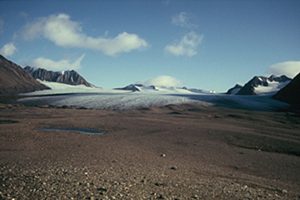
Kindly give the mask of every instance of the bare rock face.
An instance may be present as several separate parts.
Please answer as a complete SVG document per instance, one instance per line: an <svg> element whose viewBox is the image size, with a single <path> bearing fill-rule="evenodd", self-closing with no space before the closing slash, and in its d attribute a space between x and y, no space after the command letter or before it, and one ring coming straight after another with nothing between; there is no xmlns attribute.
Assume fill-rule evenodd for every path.
<svg viewBox="0 0 300 200"><path fill-rule="evenodd" d="M0 95L11 95L20 93L31 92L38 90L49 89L48 87L40 83L23 70L20 66L8 60L0 54Z"/></svg>
<svg viewBox="0 0 300 200"><path fill-rule="evenodd" d="M84 78L75 71L73 70L69 71L57 72L46 70L47 69L37 68L38 69L28 66L27 65L24 69L27 73L31 74L32 77L36 79L39 79L43 81L55 82L67 84L72 85L84 85L88 87L92 87L93 85L85 80Z"/></svg>
<svg viewBox="0 0 300 200"><path fill-rule="evenodd" d="M274 98L278 100L283 101L295 106L300 107L300 72L291 82L275 94L273 97Z"/></svg>

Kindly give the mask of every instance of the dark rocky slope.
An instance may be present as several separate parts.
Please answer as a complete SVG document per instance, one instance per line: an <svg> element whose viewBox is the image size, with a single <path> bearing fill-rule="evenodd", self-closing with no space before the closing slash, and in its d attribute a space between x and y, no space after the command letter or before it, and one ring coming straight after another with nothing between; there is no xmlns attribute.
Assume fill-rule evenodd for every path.
<svg viewBox="0 0 300 200"><path fill-rule="evenodd" d="M11 95L20 93L31 92L38 90L49 89L49 88L44 85L40 83L23 70L20 66L8 60L0 54L0 95Z"/></svg>
<svg viewBox="0 0 300 200"><path fill-rule="evenodd" d="M276 94L272 97L278 100L283 101L295 106L300 107L300 72L289 84L276 93Z"/></svg>
<svg viewBox="0 0 300 200"><path fill-rule="evenodd" d="M238 93L241 89L242 88L244 87L238 84L235 85L235 86L229 89L226 93L227 94L234 95Z"/></svg>

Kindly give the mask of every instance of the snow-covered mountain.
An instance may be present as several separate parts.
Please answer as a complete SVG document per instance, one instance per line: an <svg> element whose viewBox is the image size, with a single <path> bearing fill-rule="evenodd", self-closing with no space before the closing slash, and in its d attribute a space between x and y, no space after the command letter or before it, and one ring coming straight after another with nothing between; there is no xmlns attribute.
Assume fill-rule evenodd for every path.
<svg viewBox="0 0 300 200"><path fill-rule="evenodd" d="M284 75L280 76L276 76L272 75L270 77L260 76L255 76L242 87L240 85L236 85L236 86L228 90L226 94L247 95L254 95L263 94L274 93L278 91L282 88L286 86L291 80L291 79Z"/></svg>
<svg viewBox="0 0 300 200"><path fill-rule="evenodd" d="M70 85L84 85L88 87L93 87L93 85L85 80L84 78L75 71L74 70L58 72L50 71L45 69L39 68L35 68L28 66L27 65L24 69L27 73L31 74L32 77L43 81L53 82L62 83Z"/></svg>

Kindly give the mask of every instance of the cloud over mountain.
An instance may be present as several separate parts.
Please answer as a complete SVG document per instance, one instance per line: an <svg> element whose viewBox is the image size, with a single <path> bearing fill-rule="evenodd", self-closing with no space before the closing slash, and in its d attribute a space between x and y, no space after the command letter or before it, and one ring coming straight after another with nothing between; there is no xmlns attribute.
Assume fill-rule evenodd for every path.
<svg viewBox="0 0 300 200"><path fill-rule="evenodd" d="M12 56L17 50L16 46L12 43L8 43L4 45L0 50L0 54L1 54L6 57Z"/></svg>
<svg viewBox="0 0 300 200"><path fill-rule="evenodd" d="M47 17L40 18L24 27L23 36L28 39L33 39L37 37L43 37L51 41L58 46L65 47L84 48L88 49L97 50L101 52L106 55L113 56L121 53L125 53L148 46L147 42L136 34L129 33L125 32L120 33L114 37L106 37L102 36L94 37L86 35L83 31L83 29L80 23L71 19L69 15L62 13L63 14L51 15Z"/></svg>
<svg viewBox="0 0 300 200"><path fill-rule="evenodd" d="M76 69L80 68L81 62L85 56L84 54L82 55L74 61L73 62L67 59L57 60L59 61L52 60L48 58L40 57L37 58L33 60L33 66L50 70L57 71L67 70Z"/></svg>
<svg viewBox="0 0 300 200"><path fill-rule="evenodd" d="M170 76L162 75L164 76L159 76L148 80L143 84L147 85L151 85L163 87L176 87L181 85L181 82L175 78Z"/></svg>
<svg viewBox="0 0 300 200"><path fill-rule="evenodd" d="M274 64L269 67L269 71L271 74L278 75L285 75L291 78L295 77L299 72L300 74L300 61L287 61L283 62Z"/></svg>

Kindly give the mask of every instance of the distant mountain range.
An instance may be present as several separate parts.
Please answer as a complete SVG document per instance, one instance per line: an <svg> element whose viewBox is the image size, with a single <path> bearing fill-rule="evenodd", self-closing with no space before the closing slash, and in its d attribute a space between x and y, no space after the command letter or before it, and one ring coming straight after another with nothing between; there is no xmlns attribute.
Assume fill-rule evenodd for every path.
<svg viewBox="0 0 300 200"><path fill-rule="evenodd" d="M158 91L159 92L172 92L189 93L210 93L210 92L198 89L183 87L165 87L152 85L136 84L131 84L121 88L114 88L120 90L125 90L135 92L149 91L152 92Z"/></svg>
<svg viewBox="0 0 300 200"><path fill-rule="evenodd" d="M51 71L45 69L39 68L35 68L28 66L27 66L24 68L25 72L30 73L33 78L38 79L44 81L55 82L67 84L72 85L84 85L88 87L93 87L93 85L85 80L84 78L75 71L74 70L68 71L57 72Z"/></svg>
<svg viewBox="0 0 300 200"><path fill-rule="evenodd" d="M273 75L269 77L260 76L256 76L254 77L243 86L237 84L232 88L228 90L226 94L235 95L253 95L270 93L274 93L278 91L282 88L286 86L292 79L291 79L284 75L280 76L275 76Z"/></svg>
<svg viewBox="0 0 300 200"><path fill-rule="evenodd" d="M0 54L0 95L8 95L28 92L32 92L38 90L49 89L51 89L46 86L40 83L27 73L18 65L8 60Z"/></svg>
<svg viewBox="0 0 300 200"><path fill-rule="evenodd" d="M88 82L74 70L61 72L54 72L39 68L37 69L28 66L23 69L18 65L12 62L0 55L0 95L12 95L20 93L32 92L38 90L51 89L35 79L39 79L45 81L54 82L72 85L83 85L89 87L93 87L93 85ZM260 76L255 76L243 86L237 85L227 91L227 94L234 95L247 95L270 94L275 94L271 97L278 100L283 101L300 108L300 72L293 80L285 76L273 76L268 77ZM166 93L184 93L188 94L195 93L209 93L211 92L197 89L192 89L184 87L164 87L151 85L149 86L142 84L131 84L125 87L116 89L137 92L154 92L156 91Z"/></svg>

